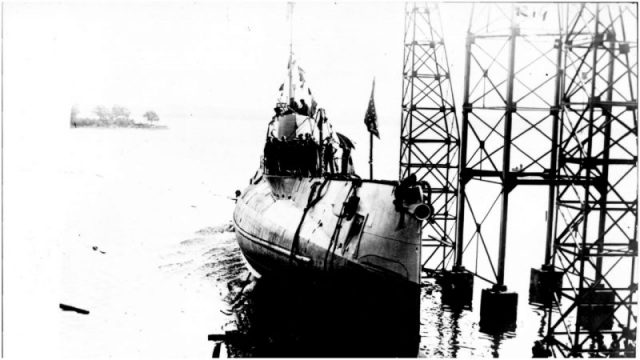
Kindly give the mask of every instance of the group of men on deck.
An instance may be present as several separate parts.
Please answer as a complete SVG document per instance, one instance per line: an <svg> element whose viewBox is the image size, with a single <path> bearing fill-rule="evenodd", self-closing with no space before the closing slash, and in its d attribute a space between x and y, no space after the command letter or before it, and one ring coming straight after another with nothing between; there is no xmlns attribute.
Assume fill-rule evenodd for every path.
<svg viewBox="0 0 640 360"><path fill-rule="evenodd" d="M301 135L291 140L287 140L283 136L280 140L276 137L269 137L265 145L264 153L265 165L268 174L287 174L305 176L314 176L318 175L318 155L319 147L309 134Z"/></svg>
<svg viewBox="0 0 640 360"><path fill-rule="evenodd" d="M280 106L273 109L276 113L270 126L264 150L264 165L266 173L276 175L319 176L325 173L334 174L338 172L345 175L353 173L353 166L350 154L351 149L346 146L340 145L342 160L339 167L335 160L338 149L334 146L333 134L327 134L324 139L322 148L310 133L300 134L291 138L283 136L278 137L274 122L278 117L290 114L294 112L301 115L309 116L309 110L305 102L301 100L302 106L292 106L293 102L284 110ZM320 160L322 156L323 169L320 168Z"/></svg>
<svg viewBox="0 0 640 360"><path fill-rule="evenodd" d="M309 108L304 99L300 99L300 106L295 99L291 98L288 106L282 106L280 105L275 107L274 110L276 114L275 116L287 115L290 114L295 113L306 116L314 116L315 109Z"/></svg>

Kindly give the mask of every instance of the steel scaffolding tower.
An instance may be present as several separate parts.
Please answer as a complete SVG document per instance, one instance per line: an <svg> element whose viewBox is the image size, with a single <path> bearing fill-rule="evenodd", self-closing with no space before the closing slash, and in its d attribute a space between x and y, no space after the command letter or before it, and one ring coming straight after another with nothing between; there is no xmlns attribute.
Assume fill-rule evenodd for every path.
<svg viewBox="0 0 640 360"><path fill-rule="evenodd" d="M637 281L634 277L637 253L638 149L637 96L637 9L635 4L575 4L566 5L564 17L567 26L562 40L564 69L561 103L562 124L560 131L556 180L557 203L555 236L553 243L552 262L556 270L563 273L563 288L555 301L557 308L546 312L548 327L546 342L563 356L635 356L635 344L637 321L636 297Z"/></svg>
<svg viewBox="0 0 640 360"><path fill-rule="evenodd" d="M545 320L547 331L545 342L559 356L634 356L637 321L636 281L638 172L637 85L637 8L635 4L503 4L474 5L467 33L461 132L459 147L459 179L456 185L455 158L446 155L458 152L458 131L442 34L433 25L435 5L406 7L400 178L415 172L419 180L434 184L435 221L425 225L424 247L431 250L425 267L442 270L450 258L450 245L455 244L455 261L444 288L473 287L462 275L474 275L494 284L483 292L480 321L488 313L515 312L517 295L507 292L504 281L510 192L523 185L549 186L545 255L542 269L532 269L533 301L546 305Z"/></svg>
<svg viewBox="0 0 640 360"><path fill-rule="evenodd" d="M466 268L477 276L493 284L493 291L505 292L504 277L510 192L519 185L552 185L554 130L558 122L557 100L558 58L558 18L555 7L544 4L488 4L474 4L468 29L466 43L464 91L461 132L461 172L457 229L456 268Z"/></svg>
<svg viewBox="0 0 640 360"><path fill-rule="evenodd" d="M428 270L441 270L451 262L455 237L458 171L458 128L446 50L444 43L439 10L437 4L429 3L406 4L405 11L405 25L400 157L400 180L414 173L419 181L430 185L431 201L435 211L432 219L424 224L422 232L423 244L423 269Z"/></svg>

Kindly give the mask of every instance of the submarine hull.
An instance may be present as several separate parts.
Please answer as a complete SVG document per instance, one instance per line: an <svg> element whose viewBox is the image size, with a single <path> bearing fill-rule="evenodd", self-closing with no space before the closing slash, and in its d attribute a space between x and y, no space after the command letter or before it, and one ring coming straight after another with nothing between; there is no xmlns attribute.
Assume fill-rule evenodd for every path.
<svg viewBox="0 0 640 360"><path fill-rule="evenodd" d="M396 210L394 203L395 182L284 176L258 175L237 201L233 217L238 242L243 255L250 268L268 282L281 281L291 284L288 288L299 290L306 288L315 289L314 295L301 301L299 306L313 313L320 311L310 336L305 336L305 321L293 320L286 324L295 324L294 330L286 330L303 339L300 344L324 340L333 345L318 353L330 356L416 356L419 342L420 280L420 222L413 216ZM279 302L288 308L294 305L288 300L274 302L267 312L286 313L277 310ZM289 346L288 349L317 349L323 346ZM266 352L268 356L288 354L287 351ZM296 356L311 355L302 351L291 353ZM280 331L276 325L270 325L268 329Z"/></svg>
<svg viewBox="0 0 640 360"><path fill-rule="evenodd" d="M249 265L260 275L279 276L350 277L375 280L379 283L399 284L418 288L420 275L420 222L411 215L396 210L394 203L395 183L354 179L337 179L306 177L259 175L237 201L233 217L237 237L242 253Z"/></svg>

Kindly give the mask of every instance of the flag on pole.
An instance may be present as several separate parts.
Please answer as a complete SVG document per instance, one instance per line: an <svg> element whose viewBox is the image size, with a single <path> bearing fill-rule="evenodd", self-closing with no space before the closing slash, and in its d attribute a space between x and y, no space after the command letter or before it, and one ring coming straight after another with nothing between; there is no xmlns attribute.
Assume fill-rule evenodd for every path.
<svg viewBox="0 0 640 360"><path fill-rule="evenodd" d="M365 116L364 122L369 132L379 138L378 126L377 121L377 116L375 108L374 100L375 78L372 85L372 90L368 106Z"/></svg>
<svg viewBox="0 0 640 360"><path fill-rule="evenodd" d="M283 84L281 84L280 88L279 86L279 91L283 91L284 89L284 82Z"/></svg>

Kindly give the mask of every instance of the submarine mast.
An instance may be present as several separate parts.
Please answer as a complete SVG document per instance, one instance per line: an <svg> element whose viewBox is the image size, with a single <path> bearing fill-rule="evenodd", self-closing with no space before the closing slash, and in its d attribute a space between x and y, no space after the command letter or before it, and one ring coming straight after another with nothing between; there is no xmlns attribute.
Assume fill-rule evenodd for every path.
<svg viewBox="0 0 640 360"><path fill-rule="evenodd" d="M290 52L289 54L288 71L289 89L288 93L289 101L296 96L295 95L292 78L293 58L293 12L294 2L287 2L287 16L289 21L290 29L290 39L289 48Z"/></svg>

